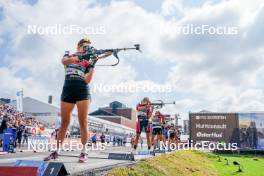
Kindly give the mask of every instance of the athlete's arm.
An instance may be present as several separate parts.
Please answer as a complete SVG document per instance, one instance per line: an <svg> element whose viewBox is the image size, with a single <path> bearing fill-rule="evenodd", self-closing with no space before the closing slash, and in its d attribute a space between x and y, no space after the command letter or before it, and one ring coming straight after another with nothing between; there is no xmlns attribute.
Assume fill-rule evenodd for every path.
<svg viewBox="0 0 264 176"><path fill-rule="evenodd" d="M89 72L85 74L84 79L86 84L89 84L91 81L93 76L94 70L93 68L90 68Z"/></svg>
<svg viewBox="0 0 264 176"><path fill-rule="evenodd" d="M148 105L144 105L138 104L136 108L138 110L144 110L150 106Z"/></svg>
<svg viewBox="0 0 264 176"><path fill-rule="evenodd" d="M164 126L165 124L165 118L162 114L161 118L161 122Z"/></svg>
<svg viewBox="0 0 264 176"><path fill-rule="evenodd" d="M62 64L65 65L66 65L78 62L79 60L77 56L64 56L62 59Z"/></svg>

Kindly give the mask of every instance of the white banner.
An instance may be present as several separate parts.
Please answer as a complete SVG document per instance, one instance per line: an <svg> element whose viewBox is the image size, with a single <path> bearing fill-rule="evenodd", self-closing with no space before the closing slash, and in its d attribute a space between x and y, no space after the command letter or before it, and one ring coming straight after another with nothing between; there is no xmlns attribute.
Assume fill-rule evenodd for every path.
<svg viewBox="0 0 264 176"><path fill-rule="evenodd" d="M21 111L23 111L23 91L18 91L16 94L17 109L17 111L23 112Z"/></svg>

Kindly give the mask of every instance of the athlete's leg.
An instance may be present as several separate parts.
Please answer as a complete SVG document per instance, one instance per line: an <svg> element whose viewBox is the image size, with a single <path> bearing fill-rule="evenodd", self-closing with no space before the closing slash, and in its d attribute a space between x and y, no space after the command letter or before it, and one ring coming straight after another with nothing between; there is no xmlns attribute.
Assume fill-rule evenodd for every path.
<svg viewBox="0 0 264 176"><path fill-rule="evenodd" d="M165 129L162 129L162 132L161 139L162 137L161 142L162 140L165 145L166 143L166 139L167 141L166 136L166 134Z"/></svg>
<svg viewBox="0 0 264 176"><path fill-rule="evenodd" d="M174 138L174 142L176 145L177 150L179 147L179 141L176 135Z"/></svg>
<svg viewBox="0 0 264 176"><path fill-rule="evenodd" d="M147 140L148 149L152 148L151 147L150 134L149 132L146 132L146 136Z"/></svg>
<svg viewBox="0 0 264 176"><path fill-rule="evenodd" d="M136 137L134 141L134 149L136 149L138 144L139 139L142 129L142 125L140 121L138 121L136 125Z"/></svg>
<svg viewBox="0 0 264 176"><path fill-rule="evenodd" d="M159 149L161 146L164 150L165 148L165 143L163 141L163 137L162 130L160 130L160 134L158 134L158 138L160 146L159 145Z"/></svg>
<svg viewBox="0 0 264 176"><path fill-rule="evenodd" d="M69 125L71 116L71 113L75 105L76 104L64 102L62 100L61 105L61 126L58 133L57 140L57 151L59 148L59 144L63 142Z"/></svg>
<svg viewBox="0 0 264 176"><path fill-rule="evenodd" d="M163 142L163 136L164 135L160 134L158 136L160 142ZM164 144L165 144L165 143L164 142Z"/></svg>
<svg viewBox="0 0 264 176"><path fill-rule="evenodd" d="M88 110L90 102L89 100L81 100L83 101L79 101L76 103L78 111L78 117L80 128L81 140L82 145L83 143L83 147L87 144L88 138L88 120L87 118L88 114Z"/></svg>
<svg viewBox="0 0 264 176"><path fill-rule="evenodd" d="M146 136L147 140L148 150L152 149L151 148L150 134L151 130L150 125L148 120L147 123L145 127Z"/></svg>
<svg viewBox="0 0 264 176"><path fill-rule="evenodd" d="M151 143L153 146L154 148L155 144L154 137L155 139L155 134L152 133L151 139Z"/></svg>
<svg viewBox="0 0 264 176"><path fill-rule="evenodd" d="M134 143L134 149L138 148L137 147L140 135L140 133L137 133L136 136Z"/></svg>
<svg viewBox="0 0 264 176"><path fill-rule="evenodd" d="M170 152L171 148L170 150L171 139L169 135L168 142L168 149Z"/></svg>

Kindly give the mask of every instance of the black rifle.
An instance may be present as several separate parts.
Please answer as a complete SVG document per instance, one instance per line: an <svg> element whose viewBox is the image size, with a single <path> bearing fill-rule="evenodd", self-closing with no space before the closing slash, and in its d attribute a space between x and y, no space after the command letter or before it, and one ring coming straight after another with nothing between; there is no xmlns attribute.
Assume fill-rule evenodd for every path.
<svg viewBox="0 0 264 176"><path fill-rule="evenodd" d="M97 57L103 54L111 52L115 57L117 60L118 61L114 64L108 65L96 65L99 66L115 66L119 64L119 61L118 52L122 51L131 50L137 50L141 52L139 44L135 44L134 47L126 48L107 49L99 49L101 50L96 49L93 47L89 47L87 48L85 53L77 53L73 55L80 57L79 58L80 60L84 59L87 60L93 64L94 62L94 65L97 61Z"/></svg>
<svg viewBox="0 0 264 176"><path fill-rule="evenodd" d="M167 103L168 102L165 103L161 100L155 100L160 102L155 103L143 104L140 105L144 106L149 105L153 107L155 109L159 109L163 107L164 105L171 104L176 104L176 102L175 101Z"/></svg>

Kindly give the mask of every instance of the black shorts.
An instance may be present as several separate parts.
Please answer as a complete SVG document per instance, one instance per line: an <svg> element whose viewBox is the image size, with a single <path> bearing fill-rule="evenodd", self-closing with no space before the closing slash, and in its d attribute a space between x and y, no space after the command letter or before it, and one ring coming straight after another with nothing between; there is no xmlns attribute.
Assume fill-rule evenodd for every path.
<svg viewBox="0 0 264 176"><path fill-rule="evenodd" d="M136 125L136 133L139 134L143 131L143 128L146 133L150 133L150 127L149 120L147 118L143 120L141 119L140 121L140 118Z"/></svg>
<svg viewBox="0 0 264 176"><path fill-rule="evenodd" d="M84 81L76 80L66 80L64 84L61 96L61 101L70 103L74 103L74 104L79 101L86 100L91 100L91 96L89 87Z"/></svg>
<svg viewBox="0 0 264 176"><path fill-rule="evenodd" d="M155 128L152 128L152 134L155 135L162 135L162 128L160 127L161 128L157 127L153 127Z"/></svg>

